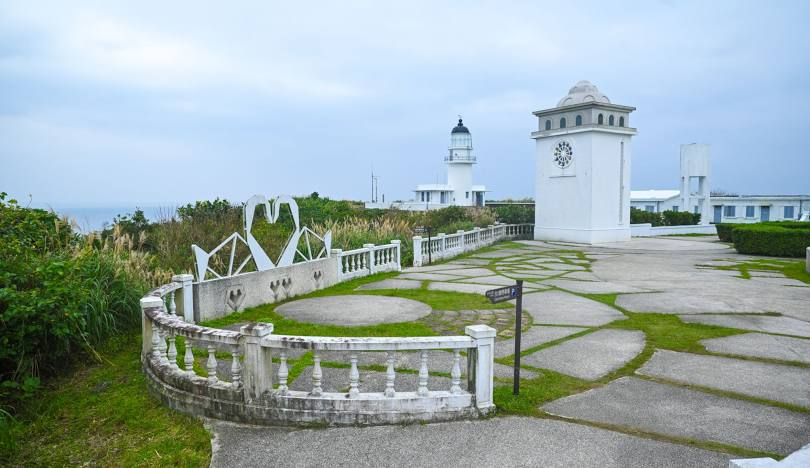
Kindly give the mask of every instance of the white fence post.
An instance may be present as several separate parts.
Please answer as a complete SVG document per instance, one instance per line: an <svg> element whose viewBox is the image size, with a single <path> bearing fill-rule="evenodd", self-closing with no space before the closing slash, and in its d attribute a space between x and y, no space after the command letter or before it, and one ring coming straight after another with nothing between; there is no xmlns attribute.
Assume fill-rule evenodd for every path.
<svg viewBox="0 0 810 468"><path fill-rule="evenodd" d="M181 274L172 276L172 281L182 283L182 293L179 297L180 308L181 308L184 321L190 323L194 323L193 289L193 282L194 276L190 274ZM175 297L175 301L177 302L178 297Z"/></svg>
<svg viewBox="0 0 810 468"><path fill-rule="evenodd" d="M363 248L367 250L367 256L368 262L366 266L370 274L372 274L376 272L375 258L375 254L374 250L375 244L363 244Z"/></svg>
<svg viewBox="0 0 810 468"><path fill-rule="evenodd" d="M401 241L398 239L394 239L396 240L391 240L391 244L394 244L396 247L396 257L397 271L401 271L402 270L401 261Z"/></svg>
<svg viewBox="0 0 810 468"><path fill-rule="evenodd" d="M465 327L465 334L473 338L476 342L475 353L475 360L468 360L476 366L468 372L469 377L472 381L468 384L468 388L474 386L475 390L476 405L478 409L488 409L494 406L493 399L494 353L494 344L497 331L493 328L486 325L472 325Z"/></svg>
<svg viewBox="0 0 810 468"><path fill-rule="evenodd" d="M163 305L163 301L160 297L152 296L140 298L140 304L142 311L142 355L147 356L152 351L153 339L153 330L152 321L148 319L145 313L145 309L155 307L159 307Z"/></svg>
<svg viewBox="0 0 810 468"><path fill-rule="evenodd" d="M273 372L271 348L266 348L261 345L262 338L271 334L274 328L273 324L260 322L241 326L240 331L244 337L244 359L242 373L242 380L244 384L244 394L247 402L259 400L263 395L273 390Z"/></svg>
<svg viewBox="0 0 810 468"><path fill-rule="evenodd" d="M413 248L413 266L422 266L423 259L422 258L422 238L419 236L414 236L413 239L412 250Z"/></svg>
<svg viewBox="0 0 810 468"><path fill-rule="evenodd" d="M343 266L342 249L330 249L330 255L337 258L337 267L338 269L337 274L339 279L342 279L344 275L343 272Z"/></svg>
<svg viewBox="0 0 810 468"><path fill-rule="evenodd" d="M446 234L447 233L438 233L437 237L439 241L438 243L439 245L438 258L442 258L447 249L446 241L447 243Z"/></svg>

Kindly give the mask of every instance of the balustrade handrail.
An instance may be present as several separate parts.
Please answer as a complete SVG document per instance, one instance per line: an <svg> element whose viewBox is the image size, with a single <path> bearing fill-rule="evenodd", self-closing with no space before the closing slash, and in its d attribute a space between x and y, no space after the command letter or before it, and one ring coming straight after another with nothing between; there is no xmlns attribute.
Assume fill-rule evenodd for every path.
<svg viewBox="0 0 810 468"><path fill-rule="evenodd" d="M412 337L330 337L286 335L270 335L262 340L262 346L284 349L306 349L330 351L366 351L371 352L409 350L442 349L467 349L476 347L476 342L469 336Z"/></svg>

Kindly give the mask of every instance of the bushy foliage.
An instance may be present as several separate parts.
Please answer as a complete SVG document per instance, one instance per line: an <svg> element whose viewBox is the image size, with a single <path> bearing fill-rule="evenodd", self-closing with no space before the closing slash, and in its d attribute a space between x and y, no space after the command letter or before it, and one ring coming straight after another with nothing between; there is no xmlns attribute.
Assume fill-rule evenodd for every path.
<svg viewBox="0 0 810 468"><path fill-rule="evenodd" d="M784 223L760 223L744 225L737 225L733 230L732 235L735 249L740 253L787 257L804 257L806 253L806 248L810 246L810 223L801 223L795 222L788 226Z"/></svg>
<svg viewBox="0 0 810 468"><path fill-rule="evenodd" d="M499 222L510 224L533 224L535 215L534 205L504 205L491 208Z"/></svg>
<svg viewBox="0 0 810 468"><path fill-rule="evenodd" d="M735 227L741 226L741 224L735 223L716 223L715 226L717 233L719 239L724 242L733 242L732 232Z"/></svg>
<svg viewBox="0 0 810 468"><path fill-rule="evenodd" d="M67 224L50 212L22 207L14 200L5 200L6 194L0 194L0 382L0 399L7 403L30 394L41 376L46 376L66 364L77 351L87 351L113 334L138 325L139 312L138 299L146 289L144 256L139 254L126 255L117 249L93 249L93 241L83 243Z"/></svg>
<svg viewBox="0 0 810 468"><path fill-rule="evenodd" d="M631 224L650 224L654 227L659 226L671 226L696 225L700 223L701 215L688 212L667 210L662 212L650 212L631 207Z"/></svg>

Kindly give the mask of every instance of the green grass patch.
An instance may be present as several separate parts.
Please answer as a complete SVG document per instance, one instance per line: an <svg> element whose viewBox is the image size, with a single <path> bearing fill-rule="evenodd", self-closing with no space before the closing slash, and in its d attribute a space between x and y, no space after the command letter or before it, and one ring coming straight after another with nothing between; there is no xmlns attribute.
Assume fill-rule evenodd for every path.
<svg viewBox="0 0 810 468"><path fill-rule="evenodd" d="M140 340L135 334L111 341L101 353L103 362L80 367L68 376L52 380L35 400L28 402L22 410L17 422L6 428L16 442L12 450L0 454L0 461L5 461L6 466L55 466L84 465L107 466L161 466L165 465L208 466L211 454L210 437L201 422L171 410L149 394L140 362Z"/></svg>
<svg viewBox="0 0 810 468"><path fill-rule="evenodd" d="M806 270L806 262L802 260L797 261L793 260L761 259L750 260L733 265L719 266L710 267L719 270L738 271L741 278L748 279L752 278L751 271L768 271L782 273L785 277L790 278L810 284L810 274Z"/></svg>

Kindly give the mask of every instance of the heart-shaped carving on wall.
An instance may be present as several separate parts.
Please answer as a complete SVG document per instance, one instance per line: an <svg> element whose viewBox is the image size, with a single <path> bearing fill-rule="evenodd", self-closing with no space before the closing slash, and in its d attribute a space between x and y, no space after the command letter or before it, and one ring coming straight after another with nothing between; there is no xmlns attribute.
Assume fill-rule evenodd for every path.
<svg viewBox="0 0 810 468"><path fill-rule="evenodd" d="M229 307L234 311L238 311L241 305L244 300L246 294L242 285L235 285L227 290L226 294L225 303Z"/></svg>

